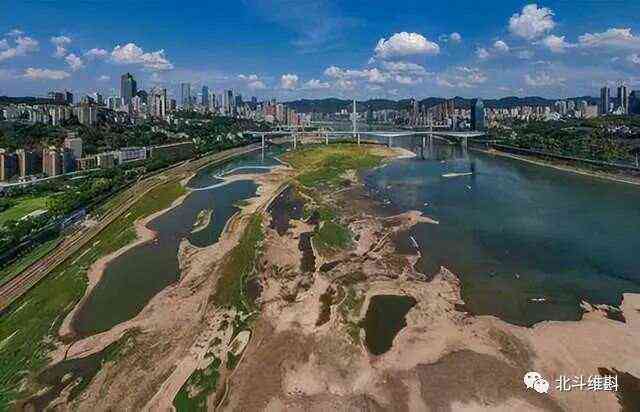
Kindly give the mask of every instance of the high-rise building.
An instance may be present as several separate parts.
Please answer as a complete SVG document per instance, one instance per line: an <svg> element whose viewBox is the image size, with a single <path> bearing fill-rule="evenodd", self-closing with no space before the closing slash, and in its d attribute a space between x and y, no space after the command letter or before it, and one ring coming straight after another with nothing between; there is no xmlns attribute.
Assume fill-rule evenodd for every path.
<svg viewBox="0 0 640 412"><path fill-rule="evenodd" d="M191 84L189 83L182 83L181 86L181 104L183 109L189 108L191 104Z"/></svg>
<svg viewBox="0 0 640 412"><path fill-rule="evenodd" d="M139 90L136 95L136 96L140 97L141 103L142 103L146 104L148 101L148 93L144 90Z"/></svg>
<svg viewBox="0 0 640 412"><path fill-rule="evenodd" d="M0 181L7 181L12 177L18 174L18 160L16 154L6 152L4 149L0 149Z"/></svg>
<svg viewBox="0 0 640 412"><path fill-rule="evenodd" d="M129 105L131 103L131 99L137 94L137 84L132 74L126 73L121 76L121 90L120 97L122 98L125 105Z"/></svg>
<svg viewBox="0 0 640 412"><path fill-rule="evenodd" d="M16 152L18 163L18 171L21 178L43 172L42 171L42 158L40 154L36 152L23 149L18 149Z"/></svg>
<svg viewBox="0 0 640 412"><path fill-rule="evenodd" d="M472 129L480 131L485 130L485 110L483 101L480 99L473 99L471 107L471 123Z"/></svg>
<svg viewBox="0 0 640 412"><path fill-rule="evenodd" d="M600 89L600 99L599 114L601 115L605 115L609 113L610 91L609 86L605 86Z"/></svg>
<svg viewBox="0 0 640 412"><path fill-rule="evenodd" d="M232 90L228 90L226 91L225 92L225 111L227 115L232 116L235 114L235 102L234 95Z"/></svg>
<svg viewBox="0 0 640 412"><path fill-rule="evenodd" d="M94 99L95 103L101 106L105 105L104 104L104 99L103 95L98 92L95 92L92 97Z"/></svg>
<svg viewBox="0 0 640 412"><path fill-rule="evenodd" d="M59 176L62 172L62 157L55 147L52 147L43 149L42 164L43 162L43 172L46 176L50 177Z"/></svg>
<svg viewBox="0 0 640 412"><path fill-rule="evenodd" d="M634 90L634 91L630 93L629 106L629 113L632 114L640 114L640 90Z"/></svg>
<svg viewBox="0 0 640 412"><path fill-rule="evenodd" d="M97 106L90 104L83 104L76 107L75 110L79 123L86 126L92 126L96 125L97 121Z"/></svg>
<svg viewBox="0 0 640 412"><path fill-rule="evenodd" d="M167 96L167 90L156 87L151 90L150 97L151 112L153 116L160 118L165 118L169 110Z"/></svg>
<svg viewBox="0 0 640 412"><path fill-rule="evenodd" d="M64 148L68 149L72 152L76 159L82 158L83 152L83 142L81 138L76 137L76 133L69 133L64 141Z"/></svg>
<svg viewBox="0 0 640 412"><path fill-rule="evenodd" d="M74 103L74 97L72 93L68 91L65 91L65 103L71 105Z"/></svg>
<svg viewBox="0 0 640 412"><path fill-rule="evenodd" d="M625 115L629 114L629 92L627 86L622 82L618 84L617 91L617 106L620 110L621 113Z"/></svg>
<svg viewBox="0 0 640 412"><path fill-rule="evenodd" d="M202 88L201 101L201 105L204 107L208 107L209 103L209 88L205 85L203 85Z"/></svg>

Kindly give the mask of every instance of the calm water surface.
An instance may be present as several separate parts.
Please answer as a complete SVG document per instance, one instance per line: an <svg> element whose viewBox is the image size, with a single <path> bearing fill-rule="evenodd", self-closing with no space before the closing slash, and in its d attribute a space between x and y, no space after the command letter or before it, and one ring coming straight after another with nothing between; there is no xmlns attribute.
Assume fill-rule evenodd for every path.
<svg viewBox="0 0 640 412"><path fill-rule="evenodd" d="M400 160L365 174L365 183L379 199L388 201L401 211L417 209L439 221L440 225L420 224L409 231L419 245L423 257L417 267L426 274L433 274L442 264L459 275L463 284L462 293L468 310L477 314L492 314L512 323L528 325L544 320L575 320L581 317L580 300L618 305L624 292L640 292L640 270L637 257L638 235L640 231L640 191L637 187L573 174L471 151L467 153L458 147L434 144L430 151L427 146L423 158ZM404 139L400 144L422 155L419 139ZM474 168L476 172L473 176L442 177L446 174L468 172Z"/></svg>
<svg viewBox="0 0 640 412"><path fill-rule="evenodd" d="M109 263L101 279L77 313L73 321L74 330L82 337L105 331L118 324L135 317L156 294L179 279L178 247L182 239L187 238L193 245L202 247L211 245L217 241L228 219L238 211L237 203L255 195L257 187L254 182L248 180L235 182L206 190L191 192L181 205L156 218L149 223L148 227L158 233L157 240L135 247ZM204 188L223 182L219 177L229 172L234 173L263 173L269 171L263 167L280 164L274 157L282 153L278 148L264 153L260 151L237 158L227 163L203 168L187 185L192 188ZM212 217L208 225L202 230L192 233L198 214L203 210L213 210ZM240 167L251 168L232 171Z"/></svg>

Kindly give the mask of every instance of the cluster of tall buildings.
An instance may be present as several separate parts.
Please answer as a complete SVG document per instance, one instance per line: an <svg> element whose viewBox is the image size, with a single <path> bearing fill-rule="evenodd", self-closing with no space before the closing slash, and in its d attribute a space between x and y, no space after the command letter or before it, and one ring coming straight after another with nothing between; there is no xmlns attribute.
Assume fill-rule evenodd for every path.
<svg viewBox="0 0 640 412"><path fill-rule="evenodd" d="M617 93L614 99L611 93L611 89L606 85L600 89L600 102L598 111L600 115L614 114L617 115L640 114L640 91L634 91L630 93L628 87L622 82L618 82L617 87Z"/></svg>

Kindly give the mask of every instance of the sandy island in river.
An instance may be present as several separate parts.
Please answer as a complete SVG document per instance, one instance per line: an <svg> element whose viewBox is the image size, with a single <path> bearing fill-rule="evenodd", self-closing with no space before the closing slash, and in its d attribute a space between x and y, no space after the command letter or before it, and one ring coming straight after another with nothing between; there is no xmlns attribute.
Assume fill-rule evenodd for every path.
<svg viewBox="0 0 640 412"><path fill-rule="evenodd" d="M121 355L117 362L107 362L81 395L70 404L57 403L60 409L171 410L173 400L193 372L211 363L210 355L223 360L217 387L205 401L209 409L242 410L392 410L396 411L487 410L620 410L619 402L614 392L556 391L554 381L548 396L524 389L523 374L533 369L551 380L563 375L597 375L600 367L640 377L640 296L625 293L619 321L608 318L605 308L583 304L587 311L579 322L542 322L531 328L515 326L491 316L473 316L464 312L459 279L445 268L434 274L419 274L414 267L419 255L399 255L394 238L417 222L437 223L415 211L390 217L379 210L353 172L345 173L339 191L335 187L309 190L298 186L300 200L311 210L332 209L336 216L324 219L321 213L289 219L289 226L282 236L272 225L268 205L286 188L296 171L279 166L268 174L233 176L229 179L254 179L260 187L259 195L249 201L228 223L217 244L197 249L184 241L180 248L182 279L155 296L138 316L107 331L56 350L53 361L86 356L99 351L134 327L139 329L134 348ZM232 324L236 310L210 305L222 263L239 240L253 213L264 214L262 252L255 267L262 290L258 301L260 312L249 330L234 338ZM406 326L396 335L391 348L379 356L372 355L363 343L364 332L358 325L375 295L403 295L412 297L417 303L406 315ZM346 226L352 235L348 247L332 248L317 242L327 225ZM304 271L300 261L309 251L303 241L306 233L312 235L313 270ZM94 285L109 259L102 260L91 273ZM387 157L398 156L398 151L379 147L370 149ZM226 367L229 351L240 357L233 367Z"/></svg>

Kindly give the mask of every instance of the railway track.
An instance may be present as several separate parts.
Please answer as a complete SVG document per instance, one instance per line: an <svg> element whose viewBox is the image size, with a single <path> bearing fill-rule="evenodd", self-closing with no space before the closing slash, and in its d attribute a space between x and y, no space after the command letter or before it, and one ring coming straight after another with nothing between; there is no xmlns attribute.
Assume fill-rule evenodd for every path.
<svg viewBox="0 0 640 412"><path fill-rule="evenodd" d="M129 192L129 200L113 209L103 216L97 225L83 228L69 235L53 250L46 256L26 268L22 272L0 286L0 315L12 304L60 265L88 244L103 230L126 212L138 201L159 185L168 183L183 178L186 174L194 172L208 164L223 162L237 156L249 153L261 148L260 144L255 144L244 147L232 149L194 160L187 161L167 170L160 174L155 174L144 179L122 192L123 198Z"/></svg>

